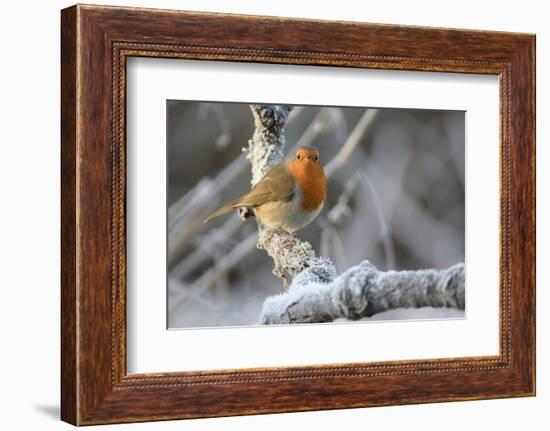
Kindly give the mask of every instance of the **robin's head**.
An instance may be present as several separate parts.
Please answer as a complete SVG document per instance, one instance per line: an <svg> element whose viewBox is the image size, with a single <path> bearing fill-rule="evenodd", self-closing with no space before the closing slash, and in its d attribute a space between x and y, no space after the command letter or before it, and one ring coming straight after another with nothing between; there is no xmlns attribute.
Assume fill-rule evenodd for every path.
<svg viewBox="0 0 550 431"><path fill-rule="evenodd" d="M313 148L307 147L302 147L297 150L295 157L295 161L300 164L305 163L313 163L318 164L320 163L319 156L319 151Z"/></svg>

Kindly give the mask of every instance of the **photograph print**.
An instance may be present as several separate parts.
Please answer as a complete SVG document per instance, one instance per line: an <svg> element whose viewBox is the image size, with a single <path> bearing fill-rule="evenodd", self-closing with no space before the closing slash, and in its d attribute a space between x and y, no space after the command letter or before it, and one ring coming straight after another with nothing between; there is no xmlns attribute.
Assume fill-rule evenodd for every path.
<svg viewBox="0 0 550 431"><path fill-rule="evenodd" d="M167 328L174 329L261 325L274 325L465 318L465 111L357 107L280 105L167 100Z"/></svg>

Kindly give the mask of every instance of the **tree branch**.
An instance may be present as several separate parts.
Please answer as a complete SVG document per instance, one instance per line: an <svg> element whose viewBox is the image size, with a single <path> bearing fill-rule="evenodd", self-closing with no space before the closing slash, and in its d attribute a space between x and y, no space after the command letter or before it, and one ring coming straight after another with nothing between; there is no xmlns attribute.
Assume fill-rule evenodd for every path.
<svg viewBox="0 0 550 431"><path fill-rule="evenodd" d="M356 320L382 312L398 308L443 307L464 310L465 305L464 272L464 264L460 263L444 270L429 269L414 271L394 271L382 272L366 260L351 268L329 283L315 282L306 271L295 278L290 289L285 293L267 298L264 303L260 318L260 324L276 324L329 322L341 318Z"/></svg>
<svg viewBox="0 0 550 431"><path fill-rule="evenodd" d="M281 161L284 155L283 151L285 143L284 129L287 119L292 107L287 105L251 105L252 112L254 116L255 126L253 137L249 142L247 156L252 168L252 178L251 182L253 186L277 163Z"/></svg>

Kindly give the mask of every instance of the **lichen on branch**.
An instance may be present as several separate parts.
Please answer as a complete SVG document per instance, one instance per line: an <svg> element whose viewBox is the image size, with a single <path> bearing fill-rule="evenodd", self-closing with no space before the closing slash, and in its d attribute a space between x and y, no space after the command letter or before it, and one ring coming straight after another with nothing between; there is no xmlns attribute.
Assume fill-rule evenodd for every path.
<svg viewBox="0 0 550 431"><path fill-rule="evenodd" d="M283 159L285 142L284 128L288 119L288 115L294 107L287 105L251 105L252 112L254 117L255 127L252 139L249 140L247 150L247 158L251 165L252 171L251 185L256 185L263 177L272 167Z"/></svg>
<svg viewBox="0 0 550 431"><path fill-rule="evenodd" d="M307 273L311 281L326 283L332 281L336 275L336 270L334 264L328 259L317 257L310 242L300 240L294 236L278 231L261 228L258 243L258 247L264 249L274 261L274 274L280 277L286 282L285 274L295 277L300 274L304 275Z"/></svg>

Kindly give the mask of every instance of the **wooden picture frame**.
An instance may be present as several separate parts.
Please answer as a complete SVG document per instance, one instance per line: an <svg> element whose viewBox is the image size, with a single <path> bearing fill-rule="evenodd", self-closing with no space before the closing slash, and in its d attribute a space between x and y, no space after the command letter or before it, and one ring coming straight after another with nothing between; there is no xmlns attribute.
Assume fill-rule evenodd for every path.
<svg viewBox="0 0 550 431"><path fill-rule="evenodd" d="M360 407L535 395L535 35L262 17L79 5L62 10L61 28L62 230L61 419L79 425ZM275 368L145 374L126 374L125 150L125 64L130 56L312 65L401 70L454 72L498 75L500 79L501 218L500 227L500 354L495 356Z"/></svg>

